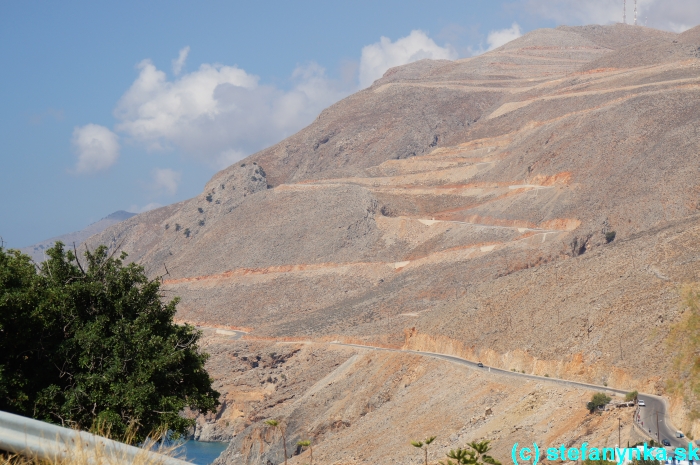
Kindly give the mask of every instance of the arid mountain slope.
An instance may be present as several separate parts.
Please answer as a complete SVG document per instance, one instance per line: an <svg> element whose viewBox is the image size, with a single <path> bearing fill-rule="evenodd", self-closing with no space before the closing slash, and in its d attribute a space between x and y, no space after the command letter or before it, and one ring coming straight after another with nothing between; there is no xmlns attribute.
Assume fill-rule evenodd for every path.
<svg viewBox="0 0 700 465"><path fill-rule="evenodd" d="M450 450L481 438L491 438L495 457L505 463L514 441L556 446L583 442L612 447L618 443L618 418L622 419L621 439L632 444L645 438L630 422L633 409L619 409L600 415L589 415L585 407L591 392L537 381L514 383L511 376L493 375L451 363L417 355L374 351L334 345L228 341L225 337L208 335L206 348L213 356L207 366L216 379L216 387L224 393L225 407L215 415L200 419L196 435L203 439L231 439L230 445L216 463L223 464L283 463L280 435L265 427L261 420L275 417L285 423L290 464L309 463L309 450L302 453L295 445L299 440L312 439L314 463L357 464L422 463L423 454L411 446L410 441L436 435L437 439L430 448L429 461L434 465Z"/></svg>
<svg viewBox="0 0 700 465"><path fill-rule="evenodd" d="M278 144L216 174L199 197L130 219L92 238L91 244L105 243L126 250L153 275L164 275L167 288L181 297L180 319L250 329L249 338L301 338L322 341L344 339L454 353L487 359L490 364L631 388L663 392L666 378L680 373L663 349L671 325L686 317L680 291L682 284L698 281L700 218L700 90L699 27L679 35L638 27L618 25L537 30L482 56L456 61L423 61L392 69L372 86L326 109L312 125ZM679 402L674 414L680 427L691 428Z"/></svg>

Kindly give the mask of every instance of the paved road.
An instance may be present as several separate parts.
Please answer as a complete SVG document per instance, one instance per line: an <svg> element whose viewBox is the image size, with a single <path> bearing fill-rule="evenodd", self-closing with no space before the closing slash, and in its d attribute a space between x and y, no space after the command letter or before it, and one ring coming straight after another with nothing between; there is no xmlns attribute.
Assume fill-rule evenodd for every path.
<svg viewBox="0 0 700 465"><path fill-rule="evenodd" d="M586 383L514 372L494 367L486 367L480 368L477 363L455 356L429 352L385 348L363 345L333 342L333 344L370 350L400 352L408 353L440 359L467 366L485 372L544 382L553 383L559 385L580 388L600 392L626 394L628 391ZM659 442L664 439L668 439L672 447L687 447L687 438L675 438L676 428L670 424L670 419L667 413L667 405L665 400L661 397L649 394L639 394L638 398L645 401L646 407L638 407L638 415L635 419L637 423L646 433L650 438ZM198 328L215 330L217 335L230 336L230 340L237 340L247 333L242 331L234 330L224 330L212 327L198 326ZM657 429L657 414L658 416L658 432Z"/></svg>
<svg viewBox="0 0 700 465"><path fill-rule="evenodd" d="M639 394L638 398L645 401L646 407L639 407L639 419L638 424L644 423L643 429L649 437L659 441L667 438L673 447L687 447L687 438L675 438L676 428L671 425L667 410L666 401L661 397L648 394ZM586 383L514 372L494 367L486 367L480 368L477 363L456 356L427 352L382 348L362 345L334 342L334 344L374 350L401 352L433 357L468 366L485 372L528 379L561 385L586 389L591 391L626 394L628 391ZM659 419L657 433L656 424L656 414Z"/></svg>
<svg viewBox="0 0 700 465"><path fill-rule="evenodd" d="M667 412L667 405L665 399L659 397L646 394L640 394L639 399L644 400L646 406L638 408L638 423L655 441L659 442L664 439L668 439L672 447L687 447L687 438L676 438L675 435L677 429L670 424ZM658 432L657 429L657 416L658 418Z"/></svg>
<svg viewBox="0 0 700 465"><path fill-rule="evenodd" d="M479 368L477 363L455 356L429 352L394 349L389 349L363 345L334 342L334 344L374 350L391 351L409 353L441 359L475 368L486 372L517 377L521 379L525 378L533 380L546 382L598 391L604 391L614 393L626 394L627 391L580 382L547 377L529 374L520 373L494 367L487 367Z"/></svg>

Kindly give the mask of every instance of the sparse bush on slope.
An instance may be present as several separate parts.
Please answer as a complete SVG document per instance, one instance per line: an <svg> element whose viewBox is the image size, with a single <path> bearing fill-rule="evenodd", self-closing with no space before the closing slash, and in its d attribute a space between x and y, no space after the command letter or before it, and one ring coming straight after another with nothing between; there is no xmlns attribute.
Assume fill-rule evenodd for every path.
<svg viewBox="0 0 700 465"><path fill-rule="evenodd" d="M587 403L587 407L589 412L593 413L596 409L604 406L608 404L612 399L604 393L595 393L592 397L591 401Z"/></svg>
<svg viewBox="0 0 700 465"><path fill-rule="evenodd" d="M687 407L690 412L690 421L700 420L700 358L698 354L700 350L700 292L696 286L688 285L682 290L686 311L678 322L672 326L667 339L667 350L673 355L673 369L677 375L668 377L666 388L671 395L682 396Z"/></svg>

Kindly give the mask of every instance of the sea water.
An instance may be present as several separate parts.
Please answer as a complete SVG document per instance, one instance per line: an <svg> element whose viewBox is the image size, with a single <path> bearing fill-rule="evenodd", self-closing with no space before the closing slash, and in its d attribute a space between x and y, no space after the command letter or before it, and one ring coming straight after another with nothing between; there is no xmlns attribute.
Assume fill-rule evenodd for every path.
<svg viewBox="0 0 700 465"><path fill-rule="evenodd" d="M209 465L219 456L228 445L228 443L222 442L205 442L190 440L181 445L182 449L178 449L178 457L198 465Z"/></svg>

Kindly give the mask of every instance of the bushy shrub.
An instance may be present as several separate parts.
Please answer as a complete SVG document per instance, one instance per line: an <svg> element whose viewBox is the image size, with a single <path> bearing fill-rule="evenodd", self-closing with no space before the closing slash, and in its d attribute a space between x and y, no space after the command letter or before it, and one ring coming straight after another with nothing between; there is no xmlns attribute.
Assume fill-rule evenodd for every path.
<svg viewBox="0 0 700 465"><path fill-rule="evenodd" d="M595 393L592 397L591 401L587 403L587 407L589 412L593 413L597 408L602 407L608 404L612 399L604 393Z"/></svg>
<svg viewBox="0 0 700 465"><path fill-rule="evenodd" d="M85 255L81 262L72 251L65 251L60 241L46 253L50 258L37 270L30 257L13 250L6 251L0 246L0 409L81 429L102 428L117 438L128 440L125 436L130 431L132 442L140 442L150 433L159 430L183 434L195 421L178 415L186 407L206 413L218 405L218 393L211 388L211 379L203 368L207 357L197 346L201 333L190 325L178 325L173 322L178 299L163 303L159 277L149 281L142 267L134 263L124 265L125 253L115 259L103 245Z"/></svg>

